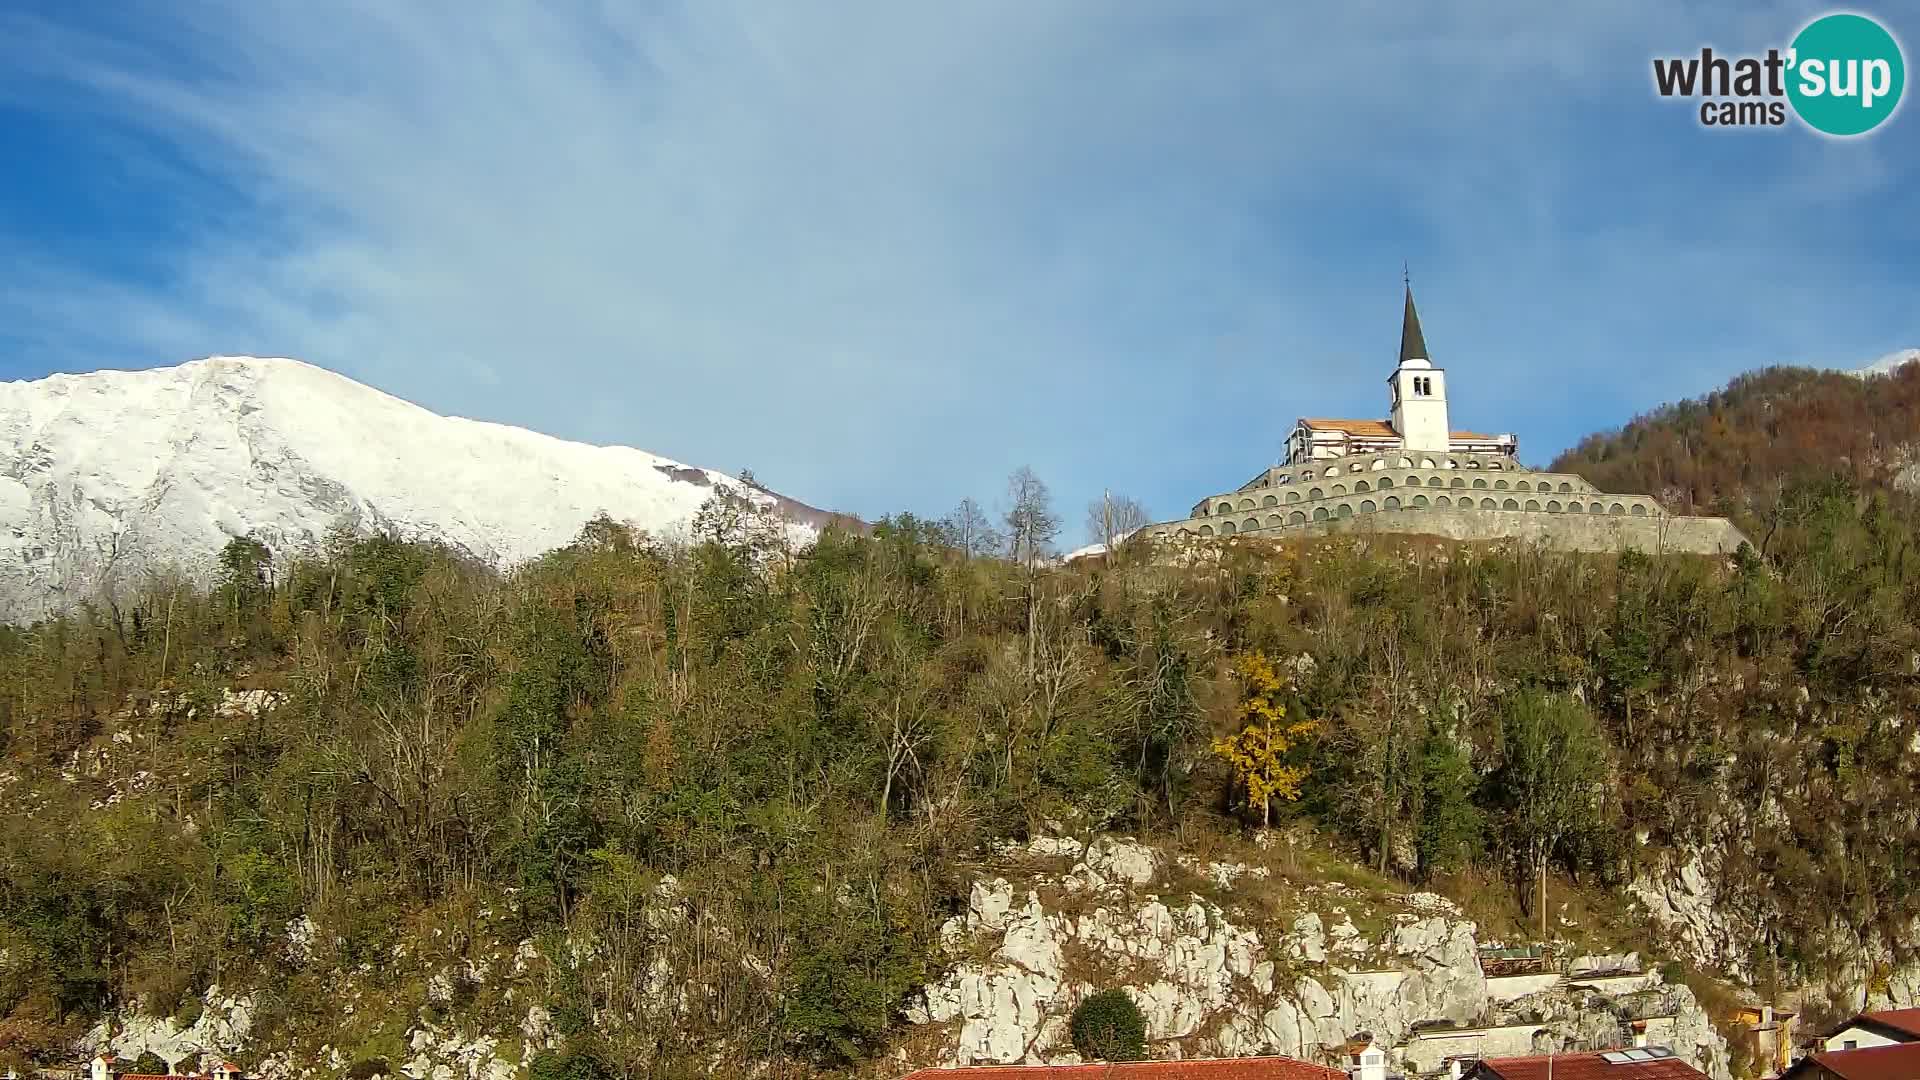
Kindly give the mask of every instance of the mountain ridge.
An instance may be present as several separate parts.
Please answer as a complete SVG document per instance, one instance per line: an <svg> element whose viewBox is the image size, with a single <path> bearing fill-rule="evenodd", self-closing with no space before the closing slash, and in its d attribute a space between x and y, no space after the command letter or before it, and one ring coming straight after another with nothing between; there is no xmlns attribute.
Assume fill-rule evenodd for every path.
<svg viewBox="0 0 1920 1080"><path fill-rule="evenodd" d="M625 445L595 446L500 423L445 416L317 365L286 357L215 356L161 368L52 375L40 380L0 383L0 562L0 620L31 619L96 597L170 565L201 574L230 537L252 534L280 554L311 546L337 527L442 541L496 567L518 564L571 541L587 521L602 514L650 532L667 533L683 528L709 496L724 490L784 519L795 541L812 536L834 516L729 475Z"/></svg>
<svg viewBox="0 0 1920 1080"><path fill-rule="evenodd" d="M1653 495L1677 513L1741 513L1764 509L1786 483L1811 476L1841 474L1862 487L1916 488L1915 458L1920 455L1920 364L1890 362L1898 353L1866 368L1851 371L1777 366L1744 373L1718 389L1647 411L1615 429L1591 434L1553 460L1551 469L1577 472L1606 489Z"/></svg>
<svg viewBox="0 0 1920 1080"><path fill-rule="evenodd" d="M1863 378L1875 375L1889 374L1907 365L1920 361L1920 348L1908 348L1893 352L1863 367L1852 369L1849 373Z"/></svg>

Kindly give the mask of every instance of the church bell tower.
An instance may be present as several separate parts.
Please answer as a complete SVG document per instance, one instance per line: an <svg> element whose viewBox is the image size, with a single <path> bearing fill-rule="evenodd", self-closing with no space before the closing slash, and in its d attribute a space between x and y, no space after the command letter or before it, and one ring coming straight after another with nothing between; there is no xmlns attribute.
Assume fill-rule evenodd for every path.
<svg viewBox="0 0 1920 1080"><path fill-rule="evenodd" d="M1391 397L1391 424L1402 439L1404 450L1445 453L1452 447L1445 391L1445 372L1431 363L1420 325L1409 282L1406 286L1402 336L1398 366L1389 378Z"/></svg>

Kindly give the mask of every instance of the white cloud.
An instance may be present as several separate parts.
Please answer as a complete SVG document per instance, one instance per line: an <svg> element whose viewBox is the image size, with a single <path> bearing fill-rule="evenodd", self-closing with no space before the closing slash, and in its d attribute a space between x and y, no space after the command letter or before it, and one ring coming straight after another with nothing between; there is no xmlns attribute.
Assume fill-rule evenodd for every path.
<svg viewBox="0 0 1920 1080"><path fill-rule="evenodd" d="M45 108L49 86L102 130L160 136L175 152L156 184L156 209L196 223L161 280L131 280L60 262L0 290L0 311L56 363L149 364L233 351L300 355L434 407L756 473L796 497L872 514L903 506L935 513L967 494L992 496L1009 467L1031 460L1069 507L1106 482L1140 492L1167 514L1270 453L1297 412L1374 411L1397 323L1397 258L1412 254L1436 352L1470 367L1454 384L1482 388L1471 422L1516 427L1543 398L1575 410L1588 388L1538 380L1540 341L1576 337L1575 357L1602 357L1626 307L1655 340L1692 310L1727 310L1730 282L1686 276L1725 253L1778 255L1738 205L1685 208L1687 259L1668 259L1666 225L1595 219L1595 208L1631 193L1594 189L1585 173L1609 152L1581 123L1615 123L1624 97L1638 125L1700 135L1651 101L1642 67L1653 48L1688 49L1712 16L1685 22L1651 1L1571 16L1516 2L1421 8L1366 2L1302 18L1275 4L1219 4L1191 13L1099 1L791 4L704 0L644 9L628 4L414 3L227 0L96 27L0 18L0 91ZM1636 341L1632 364L1707 388L1719 356L1680 369ZM1783 186L1837 167L1827 150L1781 166ZM1672 203L1650 161L1637 205ZM1768 33L1769 18L1747 15L1737 33Z"/></svg>

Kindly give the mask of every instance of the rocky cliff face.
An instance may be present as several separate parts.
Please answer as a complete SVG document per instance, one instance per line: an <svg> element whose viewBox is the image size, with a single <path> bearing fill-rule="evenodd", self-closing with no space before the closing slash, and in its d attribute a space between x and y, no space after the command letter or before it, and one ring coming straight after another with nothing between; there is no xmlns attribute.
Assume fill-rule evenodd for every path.
<svg viewBox="0 0 1920 1080"><path fill-rule="evenodd" d="M1042 837L1017 854L1040 860L1049 870L976 882L966 912L948 922L942 933L954 963L943 978L927 987L908 1015L921 1031L902 1055L952 1064L1073 1062L1066 1022L1076 1002L1096 990L1122 985L1144 1011L1156 1054L1181 1057L1274 1054L1323 1059L1357 1032L1369 1032L1409 1074L1438 1071L1448 1056L1604 1048L1630 1044L1632 1020L1645 1020L1650 1041L1664 1043L1716 1079L1729 1076L1726 1046L1686 987L1664 985L1657 974L1638 972L1633 956L1580 958L1571 978L1553 974L1489 979L1481 970L1479 931L1452 902L1433 894L1404 894L1386 903L1343 885L1282 886L1265 867L1171 858L1128 840L1102 839L1084 847L1072 840Z"/></svg>
<svg viewBox="0 0 1920 1080"><path fill-rule="evenodd" d="M129 1060L150 1051L172 1065L224 1057L244 1063L248 1074L275 1080L338 1075L352 1065L368 1062L369 1047L379 1047L384 1074L399 1080L507 1080L523 1077L534 1054L558 1044L548 1009L534 1002L528 972L538 955L530 940L513 947L489 940L484 962L454 961L430 947L416 950L399 945L385 970L315 971L330 990L322 999L302 999L303 1009L329 1009L329 1016L308 1016L307 1028L327 1033L308 1044L261 1037L259 1016L267 1000L286 1006L285 986L235 993L209 991L203 1010L190 1022L131 1009L105 1019L87 1034L78 1050L86 1057L104 1051ZM302 916L286 928L287 959L299 968L312 962L321 931ZM425 976L401 984L401 972ZM453 1007L456 994L466 997L464 1009Z"/></svg>
<svg viewBox="0 0 1920 1080"><path fill-rule="evenodd" d="M86 1035L84 1050L88 1055L104 1052L129 1060L151 1051L177 1072L182 1063L237 1055L247 1049L257 1005L252 995L226 995L216 988L208 993L205 1008L190 1024L173 1017L156 1017L134 1011L101 1023Z"/></svg>
<svg viewBox="0 0 1920 1080"><path fill-rule="evenodd" d="M1730 902L1721 884L1720 856L1716 849L1693 847L1669 853L1630 883L1627 891L1642 906L1673 954L1702 968L1720 972L1737 982L1755 986L1765 979L1766 961L1759 944L1766 939L1759 928L1740 916L1741 905ZM1912 948L1898 949L1870 934L1868 939L1832 953L1814 967L1823 970L1824 978L1794 991L1782 1004L1823 1006L1831 1014L1847 1014L1865 1010L1920 1007L1920 959L1909 958ZM1855 942L1853 929L1836 918L1824 939L1830 942ZM1905 931L1908 942L1920 941L1920 920L1915 920Z"/></svg>
<svg viewBox="0 0 1920 1080"><path fill-rule="evenodd" d="M1390 895L1324 880L1310 871L1278 872L1291 860L1270 849L1245 862L1202 859L1120 838L1041 838L994 853L995 872L974 882L965 910L941 929L944 975L922 989L902 1016L897 1065L1073 1062L1067 1027L1073 1006L1093 991L1122 986L1145 1012L1156 1057L1282 1055L1322 1060L1359 1032L1369 1032L1408 1076L1442 1074L1450 1057L1606 1048L1630 1044L1633 1023L1717 1080L1729 1080L1728 1049L1690 992L1640 968L1634 955L1581 955L1562 973L1487 977L1480 962L1483 935L1452 901L1430 893ZM326 1076L376 1060L408 1080L515 1080L538 1052L558 1045L539 975L549 961L531 940L514 941L506 913L482 908L465 928L449 934L435 927L402 941L379 963L340 966L330 932L301 916L285 929L283 958L307 985L300 1000L303 1034L293 1042L272 1034L260 1014L289 1001L281 986L210 992L192 1019L128 1011L97 1025L80 1049L131 1058L150 1050L171 1063L207 1056L234 1057L267 1078ZM664 927L686 916L670 878L651 894L645 920ZM644 970L648 999L669 999L692 984L657 965ZM1701 872L1679 875L1674 912L1693 913ZM590 942L561 946L571 966L596 966ZM673 1010L663 1007L626 1022L671 1024Z"/></svg>

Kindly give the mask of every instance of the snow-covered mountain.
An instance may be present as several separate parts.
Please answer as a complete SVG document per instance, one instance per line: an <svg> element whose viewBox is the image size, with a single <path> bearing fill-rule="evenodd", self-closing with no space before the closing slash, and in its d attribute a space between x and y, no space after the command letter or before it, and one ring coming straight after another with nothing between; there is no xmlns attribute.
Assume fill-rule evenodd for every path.
<svg viewBox="0 0 1920 1080"><path fill-rule="evenodd" d="M1889 373L1900 367L1920 360L1920 349L1905 349L1890 354L1864 367L1852 370L1851 374L1862 377Z"/></svg>
<svg viewBox="0 0 1920 1080"><path fill-rule="evenodd" d="M230 537L252 534L283 556L318 542L339 524L358 530L389 529L404 537L441 540L496 565L509 566L573 541L585 523L600 512L661 536L682 528L717 489L725 488L785 517L795 539L810 537L831 516L727 476L627 447L585 445L505 425L445 417L313 365L286 359L216 357L159 369L54 376L0 385L0 622L30 619L141 582L149 570L172 565L203 574Z"/></svg>

